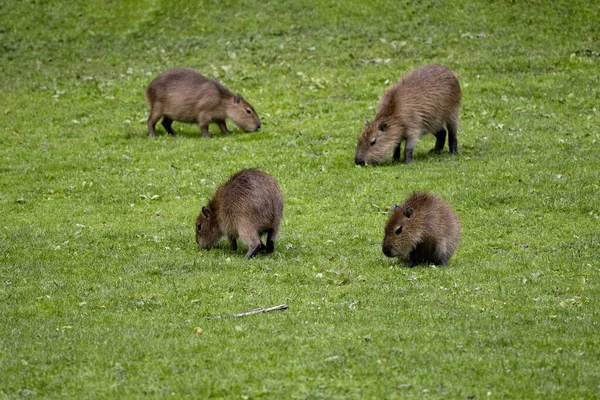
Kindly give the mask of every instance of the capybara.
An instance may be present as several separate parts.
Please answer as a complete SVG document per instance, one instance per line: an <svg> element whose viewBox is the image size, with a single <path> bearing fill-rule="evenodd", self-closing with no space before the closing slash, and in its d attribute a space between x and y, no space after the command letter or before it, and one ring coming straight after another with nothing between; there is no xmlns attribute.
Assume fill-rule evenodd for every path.
<svg viewBox="0 0 600 400"><path fill-rule="evenodd" d="M386 225L382 248L383 253L389 257L398 257L402 259L411 267L420 264L426 264L430 263L438 265L447 266L449 260L459 245L460 235L460 222L456 213L449 204L437 196L426 192L416 192L405 199L401 206L394 205Z"/></svg>
<svg viewBox="0 0 600 400"><path fill-rule="evenodd" d="M279 231L283 210L283 201L281 193L275 178L263 171L251 168L242 170L231 177L228 182L220 186L208 204L202 208L201 212L196 221L196 243L202 248L209 248L215 245L221 237L226 236L229 241L231 250L236 251L238 237L247 245L248 249L245 257L250 258L266 247L261 240L262 233L267 233L266 253L274 252L274 243Z"/></svg>
<svg viewBox="0 0 600 400"><path fill-rule="evenodd" d="M399 161L401 141L404 141L404 163L407 164L413 161L413 150L420 136L429 132L436 136L436 143L433 151L440 153L445 144L447 127L450 154L458 154L457 132L459 111L461 99L461 88L453 71L441 65L426 65L409 73L401 80L387 89L379 102L376 114L372 122L367 121L358 141L355 154L356 165L379 164L389 159L393 152L393 162Z"/></svg>
<svg viewBox="0 0 600 400"><path fill-rule="evenodd" d="M248 132L257 131L261 126L260 120L253 107L238 94L234 94L216 80L209 79L194 70L183 68L173 68L163 72L151 81L146 90L146 96L151 108L147 123L149 138L155 137L155 125L162 116L162 124L169 134L176 135L172 127L172 122L198 123L204 138L209 138L209 123L216 122L223 133L229 134L225 120L226 118L230 119L239 127Z"/></svg>

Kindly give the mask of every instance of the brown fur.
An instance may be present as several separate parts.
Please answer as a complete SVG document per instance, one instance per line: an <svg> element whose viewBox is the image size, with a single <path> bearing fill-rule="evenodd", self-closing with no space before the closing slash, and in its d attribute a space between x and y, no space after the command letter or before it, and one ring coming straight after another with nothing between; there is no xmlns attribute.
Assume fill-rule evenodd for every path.
<svg viewBox="0 0 600 400"><path fill-rule="evenodd" d="M429 132L436 136L435 152L439 152L444 148L447 127L448 133L449 150L451 154L458 154L457 134L458 118L461 99L461 91L459 83L452 70L440 65L426 65L409 73L401 80L387 89L380 100L373 122L367 122L358 140L355 155L355 163L359 165L370 164L379 164L387 160L393 152L393 161L399 161L401 141L405 141L404 154L404 164L411 163L414 148L420 136Z"/></svg>
<svg viewBox="0 0 600 400"><path fill-rule="evenodd" d="M389 257L398 257L406 261L409 267L425 263L447 266L449 260L459 245L460 233L460 222L456 213L449 204L436 195L424 192L416 192L405 199L401 206L394 205L392 213L387 222L382 247L383 253Z"/></svg>
<svg viewBox="0 0 600 400"><path fill-rule="evenodd" d="M153 138L155 134L155 126L159 119L163 116L162 124L169 134L175 135L176 133L171 126L173 121L199 124L204 138L209 138L208 127L211 122L217 123L223 133L230 133L225 122L226 118L230 119L239 127L248 132L257 131L261 126L259 118L253 107L238 94L234 95L226 88L215 80L209 79L195 71L183 68L172 68L158 75L147 87L146 96L151 108L147 123L149 137Z"/></svg>
<svg viewBox="0 0 600 400"><path fill-rule="evenodd" d="M232 250L237 250L237 236L249 247L245 258L252 257L266 246L261 242L261 234L267 233L266 253L274 252L274 243L279 231L283 210L283 200L276 180L270 175L258 169L244 169L231 177L229 181L219 187L207 206L203 207L201 212L196 221L196 243L203 248L209 248L214 246L222 236L227 236Z"/></svg>

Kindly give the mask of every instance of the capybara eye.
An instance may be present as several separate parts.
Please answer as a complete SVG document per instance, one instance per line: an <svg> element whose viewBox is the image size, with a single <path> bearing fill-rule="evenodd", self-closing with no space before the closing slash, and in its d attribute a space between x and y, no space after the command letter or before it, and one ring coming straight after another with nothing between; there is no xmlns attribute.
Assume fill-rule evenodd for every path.
<svg viewBox="0 0 600 400"><path fill-rule="evenodd" d="M400 226L396 229L395 233L396 235L400 235L402 231L402 226Z"/></svg>
<svg viewBox="0 0 600 400"><path fill-rule="evenodd" d="M376 138L374 139L370 142L370 145L371 147L375 145L377 140Z"/></svg>
<svg viewBox="0 0 600 400"><path fill-rule="evenodd" d="M252 114L252 111L250 109L246 109L246 111L248 114Z"/></svg>
<svg viewBox="0 0 600 400"><path fill-rule="evenodd" d="M200 231L201 229L201 224L197 224L197 231Z"/></svg>

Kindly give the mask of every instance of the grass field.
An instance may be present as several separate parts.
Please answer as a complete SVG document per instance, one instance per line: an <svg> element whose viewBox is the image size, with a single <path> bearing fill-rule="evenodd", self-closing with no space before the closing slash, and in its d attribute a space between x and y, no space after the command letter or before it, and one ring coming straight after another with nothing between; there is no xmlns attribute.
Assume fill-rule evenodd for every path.
<svg viewBox="0 0 600 400"><path fill-rule="evenodd" d="M305 1L108 1L104 2L23 0L0 2L0 213L0 398L324 398L588 399L600 397L600 54L600 4L586 1L346 1L334 3ZM426 63L441 63L457 72L463 90L458 157L429 154L435 137L425 136L416 146L414 164L359 167L352 163L357 137L385 88L409 71ZM233 254L225 241L216 250L199 250L194 241L194 219L220 183L245 166L262 168L278 178L285 200L284 218L274 254L244 261L245 246ZM233 134L226 136L211 125L211 140L202 140L198 126L174 123L181 135L171 138L159 124L155 141L147 139L145 87L159 72L174 66L190 67L219 80L253 104L263 125L259 133L244 133L228 122ZM387 209L414 190L427 190L442 196L458 211L463 227L461 245L447 268L424 266L410 269L380 252ZM210 318L286 303L290 309L240 318Z"/></svg>

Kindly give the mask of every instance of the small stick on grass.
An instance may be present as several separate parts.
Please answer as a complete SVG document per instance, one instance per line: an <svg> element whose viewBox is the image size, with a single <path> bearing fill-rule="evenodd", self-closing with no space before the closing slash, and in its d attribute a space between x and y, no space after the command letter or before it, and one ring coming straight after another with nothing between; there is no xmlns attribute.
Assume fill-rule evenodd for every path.
<svg viewBox="0 0 600 400"><path fill-rule="evenodd" d="M266 308L262 308L252 309L247 311L226 316L222 316L206 317L206 319L219 319L227 317L242 317L257 314L288 309L288 306L286 304L282 304L277 306Z"/></svg>
<svg viewBox="0 0 600 400"><path fill-rule="evenodd" d="M242 317L261 313L268 312L283 310L289 309L288 308L287 304L282 304L280 305L268 308L262 308L252 309L245 312L234 314L231 316L236 317Z"/></svg>

